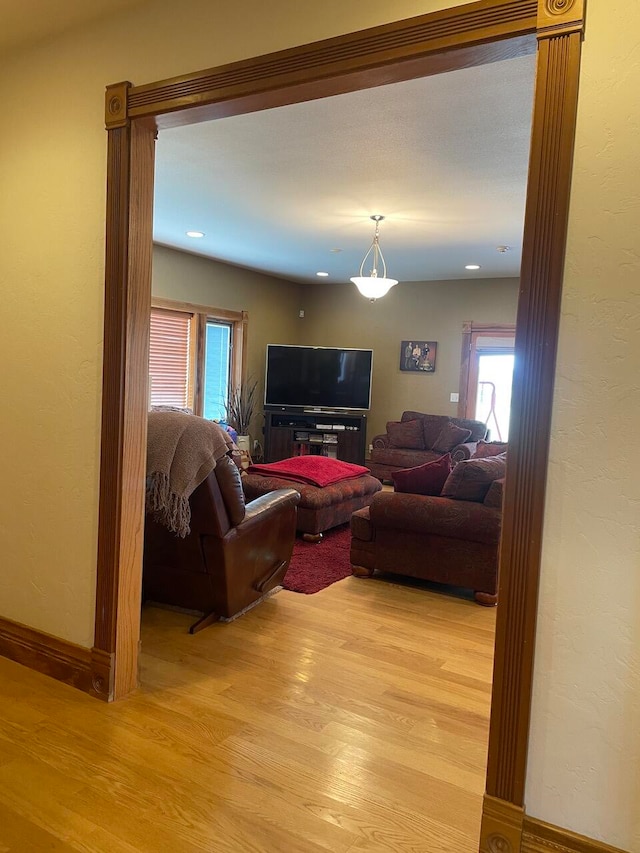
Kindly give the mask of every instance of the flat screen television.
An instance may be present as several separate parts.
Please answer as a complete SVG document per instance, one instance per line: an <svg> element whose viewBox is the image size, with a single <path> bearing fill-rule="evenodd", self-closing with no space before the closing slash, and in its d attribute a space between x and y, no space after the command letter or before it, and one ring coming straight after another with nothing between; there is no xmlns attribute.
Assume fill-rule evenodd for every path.
<svg viewBox="0 0 640 853"><path fill-rule="evenodd" d="M367 349L300 346L268 344L266 358L265 407L342 410L368 410L370 406L371 382L373 350Z"/></svg>

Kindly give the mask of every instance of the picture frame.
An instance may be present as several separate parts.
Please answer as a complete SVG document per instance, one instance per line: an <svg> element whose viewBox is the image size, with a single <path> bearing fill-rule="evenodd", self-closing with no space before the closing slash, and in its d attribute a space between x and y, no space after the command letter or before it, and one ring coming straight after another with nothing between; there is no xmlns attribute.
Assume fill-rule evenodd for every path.
<svg viewBox="0 0 640 853"><path fill-rule="evenodd" d="M436 366L437 342L431 341L404 340L401 342L400 355L400 371L420 373L423 374L434 372Z"/></svg>

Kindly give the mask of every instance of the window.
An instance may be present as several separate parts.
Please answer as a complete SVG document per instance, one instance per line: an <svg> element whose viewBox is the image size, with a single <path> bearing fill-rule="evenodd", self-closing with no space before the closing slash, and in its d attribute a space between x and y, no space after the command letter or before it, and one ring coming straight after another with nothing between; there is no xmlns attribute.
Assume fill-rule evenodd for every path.
<svg viewBox="0 0 640 853"><path fill-rule="evenodd" d="M204 368L203 413L205 418L214 419L223 419L225 412L225 403L228 397L231 362L231 324L208 319L206 320Z"/></svg>
<svg viewBox="0 0 640 853"><path fill-rule="evenodd" d="M508 441L511 400L511 392L514 361L513 349L511 352L496 352L488 353L478 352L478 374L476 386L476 398L474 419L483 421L489 429L493 438L500 441Z"/></svg>
<svg viewBox="0 0 640 853"><path fill-rule="evenodd" d="M193 315L169 310L153 308L151 312L150 329L149 377L150 387L150 405L168 405L193 408L194 398L194 378Z"/></svg>
<svg viewBox="0 0 640 853"><path fill-rule="evenodd" d="M191 408L195 413L210 419L220 419L224 416L226 400L231 386L240 384L242 375L244 347L248 317L246 312L234 312L154 298L150 326L149 387L150 405L168 405Z"/></svg>
<svg viewBox="0 0 640 853"><path fill-rule="evenodd" d="M490 431L490 439L504 441L508 439L511 399L511 392L514 364L515 326L493 326L465 323L463 330L463 345L460 386L459 415L484 422Z"/></svg>

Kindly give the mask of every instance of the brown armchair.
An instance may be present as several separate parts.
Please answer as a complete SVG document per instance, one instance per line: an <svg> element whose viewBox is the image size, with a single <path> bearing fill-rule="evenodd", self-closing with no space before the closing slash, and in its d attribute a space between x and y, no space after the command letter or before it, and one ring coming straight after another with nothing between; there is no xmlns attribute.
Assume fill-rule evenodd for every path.
<svg viewBox="0 0 640 853"><path fill-rule="evenodd" d="M501 508L504 479L494 481L483 502L477 502L440 497L388 492L378 492L369 507L354 513L351 519L352 542L350 556L353 574L359 577L369 577L377 570L472 589L476 602L488 606L497 604L498 564L502 512Z"/></svg>
<svg viewBox="0 0 640 853"><path fill-rule="evenodd" d="M190 627L193 634L220 618L230 618L258 600L281 582L287 570L293 549L299 493L291 488L281 489L258 498L246 505L238 469L229 456L220 459L209 475L195 490L189 500L191 511L190 533L184 538L177 537L150 516L146 518L143 579L143 600L150 600L204 612L204 616Z"/></svg>

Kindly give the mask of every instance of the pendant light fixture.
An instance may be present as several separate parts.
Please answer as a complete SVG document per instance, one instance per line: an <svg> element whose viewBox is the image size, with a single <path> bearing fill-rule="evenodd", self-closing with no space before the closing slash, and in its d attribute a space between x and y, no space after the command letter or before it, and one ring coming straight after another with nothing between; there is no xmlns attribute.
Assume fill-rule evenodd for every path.
<svg viewBox="0 0 640 853"><path fill-rule="evenodd" d="M375 231L373 241L360 266L359 275L350 279L356 286L361 294L373 301L385 295L399 281L386 277L386 265L382 251L379 245L379 224L385 217L381 215L374 215L370 217L375 223ZM363 272L367 259L372 253L372 268L368 277ZM382 276L378 274L378 264L382 263Z"/></svg>

